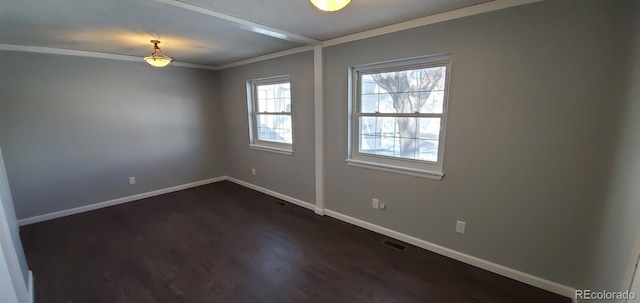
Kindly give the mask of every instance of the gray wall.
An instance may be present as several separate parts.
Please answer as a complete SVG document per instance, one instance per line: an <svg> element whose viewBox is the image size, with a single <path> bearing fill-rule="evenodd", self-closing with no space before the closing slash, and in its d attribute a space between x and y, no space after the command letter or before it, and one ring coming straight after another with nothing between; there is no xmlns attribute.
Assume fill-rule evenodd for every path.
<svg viewBox="0 0 640 303"><path fill-rule="evenodd" d="M9 52L0 52L0 144L3 148L5 160L18 218L25 218L224 175L224 135L220 105L217 99L218 79L215 72L176 67L164 69L154 69L142 63L75 57ZM136 176L137 184L129 185L128 176Z"/></svg>
<svg viewBox="0 0 640 303"><path fill-rule="evenodd" d="M605 188L618 116L625 96L623 90L625 60L619 59L621 53L626 55L629 37L625 31L628 21L622 1L548 1L499 11L327 48L325 54L326 207L332 210L543 278L573 287L585 285L596 226L593 221L606 194ZM439 53L452 53L452 69L443 180L438 181L349 166L345 163L347 151L347 68L355 65ZM388 204L388 210L381 211L370 208L373 196ZM467 221L466 235L455 234L456 219Z"/></svg>
<svg viewBox="0 0 640 303"><path fill-rule="evenodd" d="M638 198L638 131L639 97L637 57L632 86L629 82L630 1L549 1L503 10L327 48L325 54L325 96L326 208L396 230L443 246L569 286L619 288L621 273L627 263L639 206L631 201ZM309 202L314 202L313 53L308 52L215 72L174 67L158 70L138 63L71 57L0 52L0 137L19 219L218 176L227 175ZM347 74L349 66L438 53L452 53L452 72L443 181L438 181L347 166ZM285 74L291 75L293 104L294 154L290 156L249 149L246 80ZM456 219L467 221L466 235L455 234L454 227ZM373 196L388 204L385 212L370 208ZM127 177L135 175L139 184L129 186ZM625 239L614 239L623 231ZM605 268L616 259L615 267Z"/></svg>
<svg viewBox="0 0 640 303"><path fill-rule="evenodd" d="M313 52L312 51L286 57L269 60L221 71L221 99L224 105L224 113L226 125L228 154L228 175L313 204L315 200L314 157L314 109ZM291 81L293 140L293 156L273 153L249 148L249 133L246 88L246 81L253 79L289 74ZM256 169L256 177L251 172L252 168Z"/></svg>
<svg viewBox="0 0 640 303"><path fill-rule="evenodd" d="M640 211L640 58L640 3L636 3L634 31L630 35L627 43L633 47L626 65L630 68L620 71L624 73L629 72L625 110L620 120L621 129L616 146L616 160L611 167L612 171L606 203L601 211L602 219L599 225L600 232L595 242L597 251L591 264L595 264L591 275L592 280L589 286L593 289L608 289L613 291L628 290L628 283L633 273L633 266L637 259L640 247L634 247L640 240ZM635 12L632 8L628 12Z"/></svg>

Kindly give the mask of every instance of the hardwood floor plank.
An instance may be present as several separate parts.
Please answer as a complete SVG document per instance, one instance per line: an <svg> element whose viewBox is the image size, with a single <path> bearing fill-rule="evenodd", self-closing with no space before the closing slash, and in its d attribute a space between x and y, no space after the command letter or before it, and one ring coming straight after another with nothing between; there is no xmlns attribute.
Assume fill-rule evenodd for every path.
<svg viewBox="0 0 640 303"><path fill-rule="evenodd" d="M83 303L88 302L130 302L134 303L213 302L269 303L276 302L372 302L484 303L571 302L565 298L421 249L403 242L407 249L402 251L380 244L386 237L328 217L320 217L310 211L226 181L22 227L21 234L29 265L35 276L35 294L37 302Z"/></svg>

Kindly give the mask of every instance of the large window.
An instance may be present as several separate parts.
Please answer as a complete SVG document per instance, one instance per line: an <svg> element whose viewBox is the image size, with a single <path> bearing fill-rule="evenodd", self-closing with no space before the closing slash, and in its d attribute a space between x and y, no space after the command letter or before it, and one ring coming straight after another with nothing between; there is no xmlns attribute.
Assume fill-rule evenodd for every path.
<svg viewBox="0 0 640 303"><path fill-rule="evenodd" d="M352 68L351 80L352 100L350 110L351 120L349 164L439 179L443 177L442 168L450 60L450 57L438 56L362 66Z"/></svg>
<svg viewBox="0 0 640 303"><path fill-rule="evenodd" d="M273 77L248 81L247 86L250 132L250 146L253 148L283 153L288 154L292 154L292 145L293 141L291 111L291 96L290 81L288 76Z"/></svg>

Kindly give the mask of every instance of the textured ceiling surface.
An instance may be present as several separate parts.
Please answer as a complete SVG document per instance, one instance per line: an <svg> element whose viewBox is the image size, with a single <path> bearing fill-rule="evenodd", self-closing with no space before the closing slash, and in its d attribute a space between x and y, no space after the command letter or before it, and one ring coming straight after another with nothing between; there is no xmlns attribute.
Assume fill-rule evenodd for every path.
<svg viewBox="0 0 640 303"><path fill-rule="evenodd" d="M166 54L175 57L176 61L209 65L219 65L300 46L301 44L262 35L242 28L236 23L172 5L150 0L3 0L0 4L0 44L12 44L89 51L144 57L152 51L151 39L162 40L160 46ZM243 19L292 33L320 40L324 40L485 2L489 0L354 0L343 10L331 13L323 12L317 9L307 0L180 0L180 2Z"/></svg>
<svg viewBox="0 0 640 303"><path fill-rule="evenodd" d="M335 12L323 12L314 7L309 0L179 0L182 2L205 8L297 34L320 40L325 40L397 23L491 1L492 0L354 0L342 10Z"/></svg>
<svg viewBox="0 0 640 303"><path fill-rule="evenodd" d="M48 1L28 0L3 1L0 7L0 44L13 44L90 51L143 57L149 55L154 47L148 40L155 39L162 40L160 46L163 52L182 62L211 65L217 65L299 46L300 44L272 38L241 29L233 23L195 12L148 0L124 0L114 1L92 0L52 0Z"/></svg>

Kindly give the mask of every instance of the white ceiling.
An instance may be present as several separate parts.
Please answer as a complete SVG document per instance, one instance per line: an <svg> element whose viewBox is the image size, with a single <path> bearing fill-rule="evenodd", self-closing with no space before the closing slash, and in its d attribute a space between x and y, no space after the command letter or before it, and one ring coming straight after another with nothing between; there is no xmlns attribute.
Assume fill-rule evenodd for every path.
<svg viewBox="0 0 640 303"><path fill-rule="evenodd" d="M108 53L141 57L149 54L153 50L149 39L160 39L162 51L182 62L209 65L218 65L301 46L302 43L275 38L248 30L249 26L215 17L218 13L257 23L278 30L319 40L324 40L485 2L489 0L354 0L343 10L331 13L322 12L313 7L308 0L186 0L172 4L171 0L1 0L0 9L0 44L24 45Z"/></svg>
<svg viewBox="0 0 640 303"><path fill-rule="evenodd" d="M448 11L486 2L490 2L492 0L354 0L342 10L335 12L324 12L317 9L307 0L180 0L180 1L262 24L319 40L326 40L380 27Z"/></svg>

